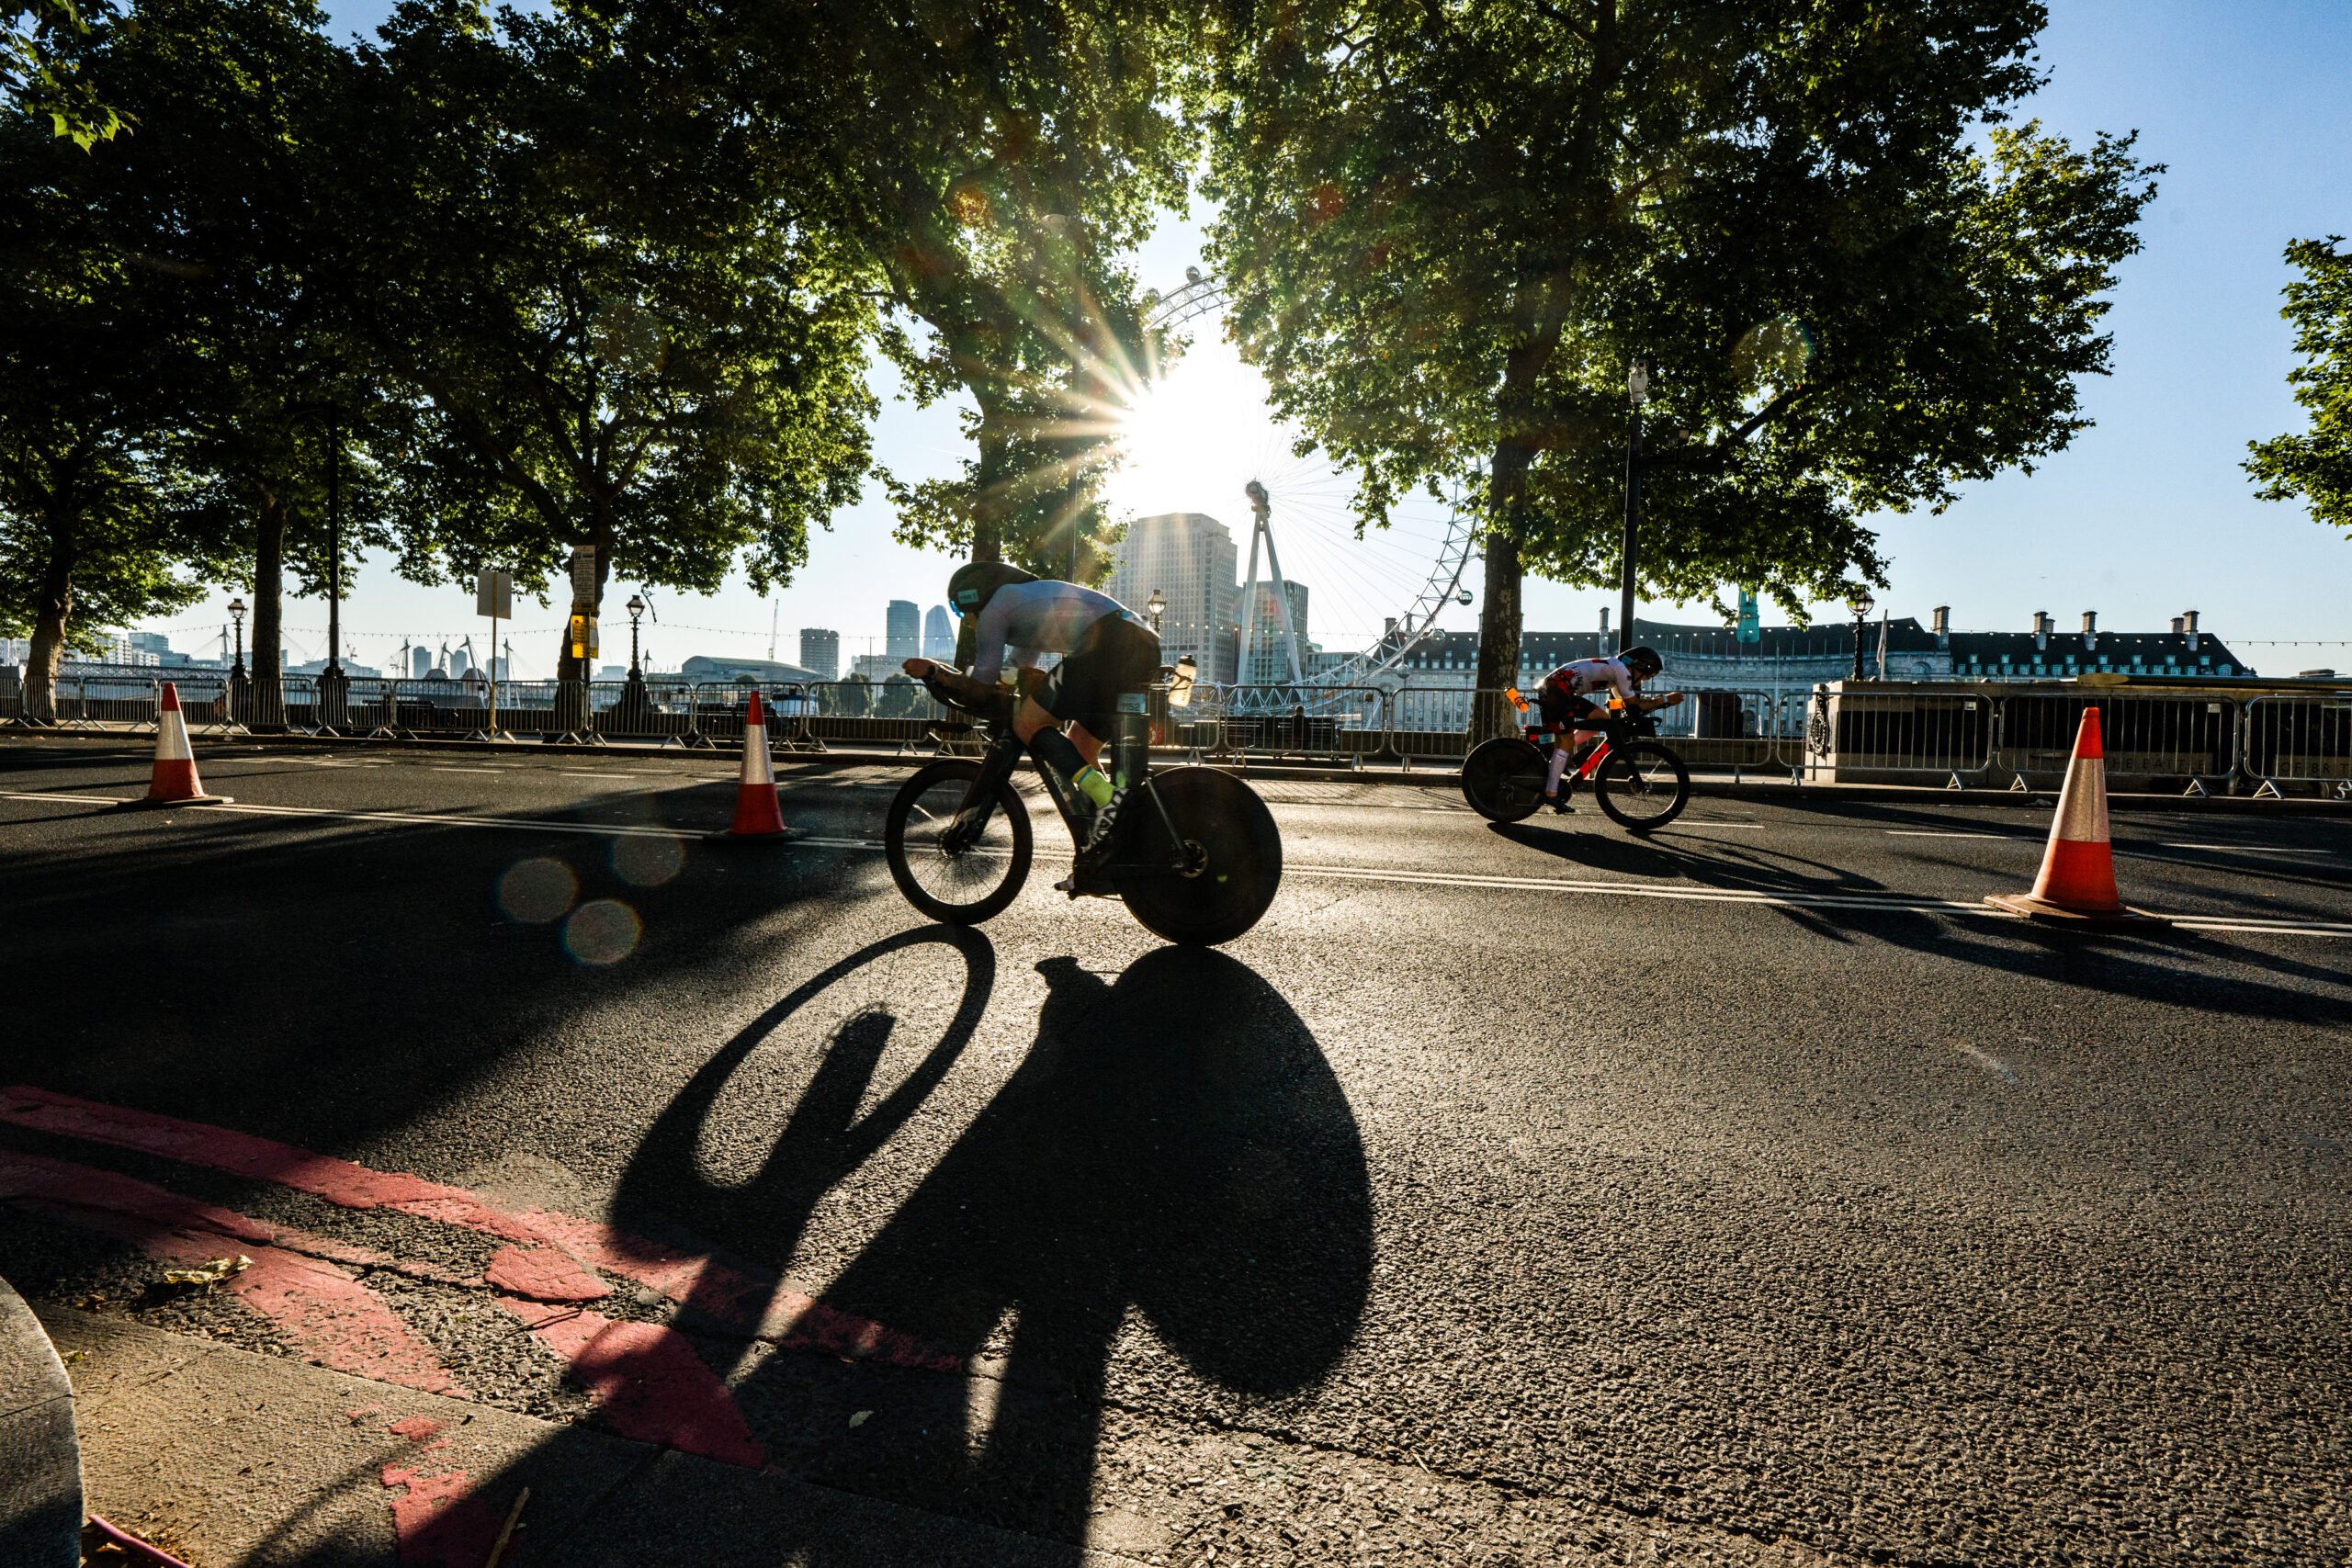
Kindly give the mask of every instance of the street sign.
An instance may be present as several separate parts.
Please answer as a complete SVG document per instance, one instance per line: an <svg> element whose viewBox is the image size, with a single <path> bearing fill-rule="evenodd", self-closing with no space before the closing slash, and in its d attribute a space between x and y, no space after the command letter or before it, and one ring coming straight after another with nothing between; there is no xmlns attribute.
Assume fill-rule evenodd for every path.
<svg viewBox="0 0 2352 1568"><path fill-rule="evenodd" d="M573 611L593 615L597 600L596 548L593 546L574 546L571 565Z"/></svg>
<svg viewBox="0 0 2352 1568"><path fill-rule="evenodd" d="M1738 615L1736 641L1746 644L1760 643L1760 622L1757 593L1750 590L1741 589L1738 598Z"/></svg>
<svg viewBox="0 0 2352 1568"><path fill-rule="evenodd" d="M477 587L477 615L498 620L511 619L512 574L503 570L484 570L479 574Z"/></svg>

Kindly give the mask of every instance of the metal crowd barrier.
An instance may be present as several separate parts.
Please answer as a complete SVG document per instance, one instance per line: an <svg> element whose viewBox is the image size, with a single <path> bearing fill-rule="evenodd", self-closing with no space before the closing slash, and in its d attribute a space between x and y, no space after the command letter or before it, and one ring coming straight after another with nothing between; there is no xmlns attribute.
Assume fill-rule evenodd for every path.
<svg viewBox="0 0 2352 1568"><path fill-rule="evenodd" d="M1939 783L1952 779L1987 781L1995 765L1996 703L1978 688L1873 685L1852 687L1841 682L1815 688L1811 697L1805 738L1808 773L1827 782L1903 782L1917 778Z"/></svg>
<svg viewBox="0 0 2352 1568"><path fill-rule="evenodd" d="M2352 689L2323 694L2257 696L2245 705L2240 761L2241 773L2278 794L2281 784L2311 784L2340 799L2352 798Z"/></svg>

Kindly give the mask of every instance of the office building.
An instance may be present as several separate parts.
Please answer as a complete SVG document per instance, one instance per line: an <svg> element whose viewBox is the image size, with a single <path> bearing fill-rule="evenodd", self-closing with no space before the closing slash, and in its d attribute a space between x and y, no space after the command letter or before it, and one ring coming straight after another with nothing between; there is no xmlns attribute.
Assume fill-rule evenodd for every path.
<svg viewBox="0 0 2352 1568"><path fill-rule="evenodd" d="M432 650L421 644L411 649L411 678L419 679L424 678L433 668Z"/></svg>
<svg viewBox="0 0 2352 1568"><path fill-rule="evenodd" d="M799 664L820 679L830 681L837 678L840 671L840 635L832 629L803 627L799 632Z"/></svg>
<svg viewBox="0 0 2352 1568"><path fill-rule="evenodd" d="M1231 682L1238 662L1235 645L1239 599L1235 543L1227 526L1204 513L1166 513L1135 520L1118 544L1106 591L1139 615L1147 615L1147 605L1156 591L1166 604L1159 628L1163 660L1171 664L1188 654L1198 662L1200 680L1221 683Z"/></svg>
<svg viewBox="0 0 2352 1568"><path fill-rule="evenodd" d="M886 654L893 660L901 660L919 656L921 650L920 611L914 603L907 601L889 601L886 615Z"/></svg>
<svg viewBox="0 0 2352 1568"><path fill-rule="evenodd" d="M1261 580L1256 586L1255 623L1251 630L1252 645L1242 683L1272 683L1290 681L1292 677L1281 605L1271 582ZM1306 584L1286 580L1283 585L1290 610L1291 628L1295 634L1302 674L1311 670L1307 614L1308 590Z"/></svg>
<svg viewBox="0 0 2352 1568"><path fill-rule="evenodd" d="M952 661L956 643L956 630L945 606L933 606L925 613L922 656L937 661Z"/></svg>

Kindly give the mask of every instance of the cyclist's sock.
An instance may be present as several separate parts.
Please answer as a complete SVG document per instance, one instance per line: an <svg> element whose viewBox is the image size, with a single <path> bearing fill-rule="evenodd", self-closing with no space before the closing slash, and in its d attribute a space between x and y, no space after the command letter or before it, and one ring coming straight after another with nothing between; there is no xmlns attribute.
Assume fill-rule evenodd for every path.
<svg viewBox="0 0 2352 1568"><path fill-rule="evenodd" d="M1098 809L1109 800L1114 791L1109 780L1088 761L1064 733L1049 727L1039 729L1028 743L1028 750L1040 764L1050 768L1070 782Z"/></svg>
<svg viewBox="0 0 2352 1568"><path fill-rule="evenodd" d="M1544 794L1548 795L1556 795L1569 760L1568 750L1565 745L1555 744L1550 760Z"/></svg>

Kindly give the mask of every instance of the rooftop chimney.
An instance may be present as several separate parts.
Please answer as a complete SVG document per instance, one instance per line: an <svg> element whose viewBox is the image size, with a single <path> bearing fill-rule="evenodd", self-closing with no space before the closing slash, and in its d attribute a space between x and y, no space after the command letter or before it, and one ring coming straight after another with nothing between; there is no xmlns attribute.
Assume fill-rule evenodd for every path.
<svg viewBox="0 0 2352 1568"><path fill-rule="evenodd" d="M1610 630L1610 610L1605 606L1600 610L1600 633L1605 639Z"/></svg>
<svg viewBox="0 0 2352 1568"><path fill-rule="evenodd" d="M1936 606L1932 612L1932 628L1939 648L1949 648L1951 606Z"/></svg>
<svg viewBox="0 0 2352 1568"><path fill-rule="evenodd" d="M2034 632L2037 649L2046 649L2052 630L2052 618L2047 611L2036 611L2034 615Z"/></svg>
<svg viewBox="0 0 2352 1568"><path fill-rule="evenodd" d="M2095 649L2097 645L2097 612L2093 610L2085 610L2082 618L2082 635L2086 650Z"/></svg>
<svg viewBox="0 0 2352 1568"><path fill-rule="evenodd" d="M2198 648L2199 639L2198 610L2191 609L2184 612L2181 619L2188 647L2192 652Z"/></svg>
<svg viewBox="0 0 2352 1568"><path fill-rule="evenodd" d="M2174 616L2171 622L2171 631L2174 636L2181 636L2185 630L2185 616Z"/></svg>

